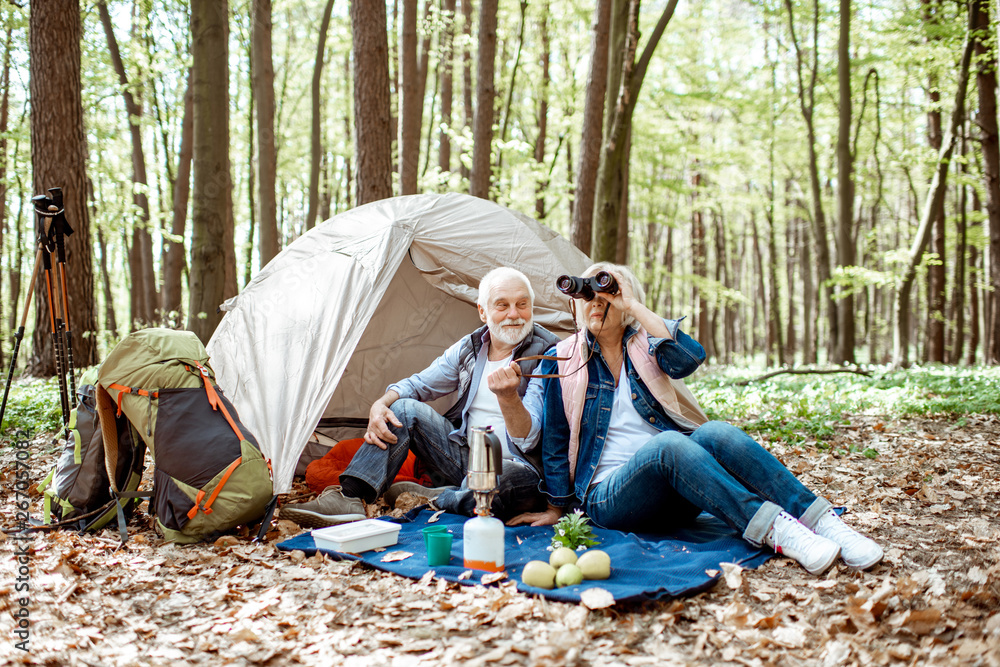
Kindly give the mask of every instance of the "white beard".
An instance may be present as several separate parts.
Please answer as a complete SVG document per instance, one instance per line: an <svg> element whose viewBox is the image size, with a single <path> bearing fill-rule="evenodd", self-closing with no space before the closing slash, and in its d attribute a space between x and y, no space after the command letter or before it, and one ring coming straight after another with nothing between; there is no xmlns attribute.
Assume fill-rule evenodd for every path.
<svg viewBox="0 0 1000 667"><path fill-rule="evenodd" d="M487 315L487 323L491 336L504 343L510 345L516 345L526 338L531 332L533 324L533 320L526 320L522 318L510 319L506 319L499 322L495 322ZM509 325L520 325L520 329L512 330L505 328Z"/></svg>

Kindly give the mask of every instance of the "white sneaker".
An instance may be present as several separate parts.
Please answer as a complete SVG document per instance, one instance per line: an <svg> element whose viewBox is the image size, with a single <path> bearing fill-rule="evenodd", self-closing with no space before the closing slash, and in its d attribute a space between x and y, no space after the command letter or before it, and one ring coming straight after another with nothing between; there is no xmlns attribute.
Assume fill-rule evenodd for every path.
<svg viewBox="0 0 1000 667"><path fill-rule="evenodd" d="M794 559L808 572L815 575L821 574L831 566L840 552L838 544L811 531L787 512L781 511L765 536L765 543L777 553Z"/></svg>
<svg viewBox="0 0 1000 667"><path fill-rule="evenodd" d="M813 529L815 533L834 542L840 546L842 558L847 565L853 568L866 569L878 563L883 557L884 553L882 549L877 543L846 525L834 511L831 509L824 513Z"/></svg>

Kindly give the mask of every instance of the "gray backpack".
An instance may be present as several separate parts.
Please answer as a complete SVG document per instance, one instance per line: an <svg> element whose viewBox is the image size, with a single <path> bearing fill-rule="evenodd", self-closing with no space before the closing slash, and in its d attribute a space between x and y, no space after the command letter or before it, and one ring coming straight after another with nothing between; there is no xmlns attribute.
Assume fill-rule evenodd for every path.
<svg viewBox="0 0 1000 667"><path fill-rule="evenodd" d="M58 461L48 475L37 487L44 495L43 523L47 525L57 524L80 530L98 530L116 519L117 509L110 490L111 486L106 466L103 436L96 409L96 391L97 369L92 369L81 377L77 391L78 403L70 415L70 438L66 441ZM122 417L115 420L118 436L120 456L116 466L116 480L120 489L137 490L142 476L145 445L126 418ZM129 498L123 505L124 516L130 516L142 498Z"/></svg>

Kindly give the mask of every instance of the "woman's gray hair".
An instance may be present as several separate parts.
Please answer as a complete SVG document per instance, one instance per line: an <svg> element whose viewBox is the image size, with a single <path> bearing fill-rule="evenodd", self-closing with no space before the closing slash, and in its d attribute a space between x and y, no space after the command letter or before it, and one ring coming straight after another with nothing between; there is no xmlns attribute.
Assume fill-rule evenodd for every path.
<svg viewBox="0 0 1000 667"><path fill-rule="evenodd" d="M645 302L646 295L643 286L637 277L627 266L615 264L608 262L598 262L587 268L581 275L581 277L589 277L595 275L601 271L607 271L616 274L620 276L629 283L634 298L641 303ZM622 312L622 328L637 324L637 320L632 316ZM584 327L585 323L581 321L583 317L582 309L577 309L579 327Z"/></svg>
<svg viewBox="0 0 1000 667"><path fill-rule="evenodd" d="M518 270L508 267L499 267L492 270L485 275L480 282L478 292L477 303L486 310L489 306L489 297L495 287L500 284L509 280L517 280L521 282L526 286L532 306L533 305L535 296L530 281L525 274Z"/></svg>

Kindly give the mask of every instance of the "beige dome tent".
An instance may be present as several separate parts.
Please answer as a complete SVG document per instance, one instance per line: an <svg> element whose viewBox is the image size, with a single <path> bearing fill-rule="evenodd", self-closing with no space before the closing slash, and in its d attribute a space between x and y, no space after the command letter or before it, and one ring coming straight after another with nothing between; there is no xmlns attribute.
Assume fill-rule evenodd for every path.
<svg viewBox="0 0 1000 667"><path fill-rule="evenodd" d="M427 195L394 197L365 205L331 218L296 240L275 258L235 297L221 306L226 313L207 347L217 380L273 464L275 493L288 493L302 452L321 419L339 437L360 437L372 402L383 394L387 385L426 367L446 347L481 324L475 306L479 279L496 266L516 267L528 276L536 293L535 321L561 336L573 332L567 298L555 289L555 278L562 273L579 274L590 260L556 233L525 216L488 201L461 194Z"/></svg>

